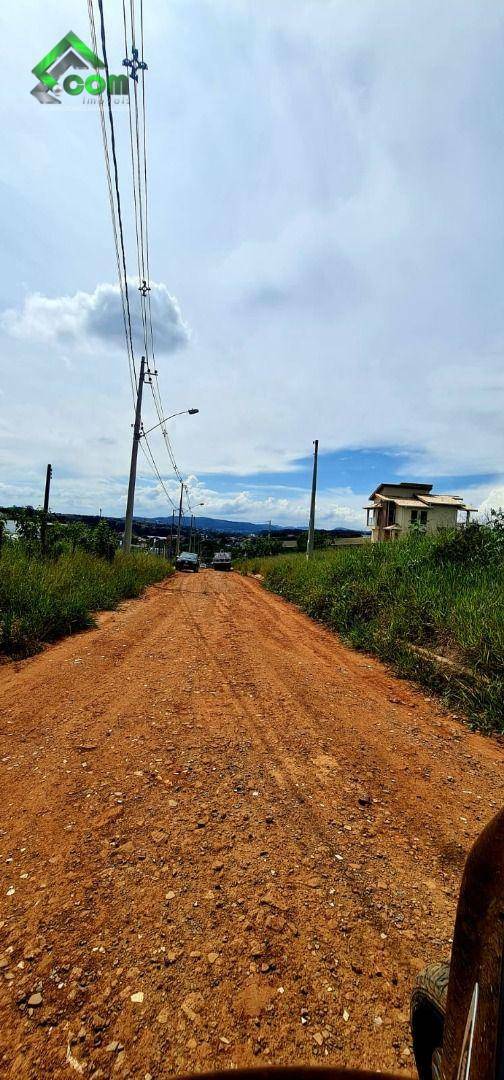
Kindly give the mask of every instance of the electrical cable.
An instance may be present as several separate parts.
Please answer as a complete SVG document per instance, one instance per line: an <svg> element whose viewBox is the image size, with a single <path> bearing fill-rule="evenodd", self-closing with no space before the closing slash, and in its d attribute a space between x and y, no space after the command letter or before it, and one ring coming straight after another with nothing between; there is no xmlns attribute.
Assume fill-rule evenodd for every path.
<svg viewBox="0 0 504 1080"><path fill-rule="evenodd" d="M173 509L177 509L176 505L170 495L162 478L157 465L149 443L146 436L144 434L140 442L140 446L147 460L158 479L167 498ZM144 447L143 440L145 440L145 445Z"/></svg>
<svg viewBox="0 0 504 1080"><path fill-rule="evenodd" d="M145 84L143 0L140 5L141 62L135 48L135 0L130 0L130 17L133 60L129 62L128 49L128 32L125 0L123 0L123 24L127 66L131 67L133 85L134 118L131 107L131 96L128 92L128 109L136 243L142 325L147 371L147 377L171 466L186 495L188 507L192 513L189 494L177 464L172 446L164 422L164 410L155 363L153 323L150 290L150 269L148 223L148 176L147 169ZM105 70L110 140L113 168L113 179L102 94L99 94L100 119L111 213L124 328L133 400L135 405L138 381L135 363L130 305L115 132L110 87L103 0L97 0L99 9L101 45ZM163 490L173 508L177 509L166 487L147 438L143 435L140 442L146 460L161 484ZM97 56L98 50L93 0L87 0L93 48ZM137 67L142 73L141 120L138 98L138 86Z"/></svg>
<svg viewBox="0 0 504 1080"><path fill-rule="evenodd" d="M116 208L114 197L110 164L110 157L102 94L98 94L100 121L111 215L118 277L126 347L132 393L133 405L135 404L137 383L131 328L131 322L127 305L127 298L121 265ZM96 56L98 52L93 4L93 0L88 0L88 11L93 49ZM100 77L98 66L95 73Z"/></svg>
<svg viewBox="0 0 504 1080"><path fill-rule="evenodd" d="M148 216L148 184L146 130L146 112L144 39L143 0L140 1L140 39L141 55L139 69L141 73L141 120L138 97L138 76L135 70L134 87L134 120L130 122L130 134L132 174L135 196L135 210L139 280L141 297L145 350L148 362L148 380L169 459L175 474L181 483L182 478L168 433L162 422L165 415L157 371L155 365L155 353L150 281L150 262ZM135 49L135 11L134 0L130 0L130 12L132 49ZM123 21L127 46L127 22L125 4L123 0ZM150 349L147 341L146 318L148 318L150 342Z"/></svg>
<svg viewBox="0 0 504 1080"><path fill-rule="evenodd" d="M110 128L112 157L114 169L114 179L120 242L123 272L129 336L133 353L133 344L127 275L123 225L122 218L117 159L115 133L109 79L109 70L106 43L106 36L103 6L103 0L97 0L100 16L100 26L102 50L106 76L106 88L109 122ZM135 383L136 381L136 370L135 372Z"/></svg>

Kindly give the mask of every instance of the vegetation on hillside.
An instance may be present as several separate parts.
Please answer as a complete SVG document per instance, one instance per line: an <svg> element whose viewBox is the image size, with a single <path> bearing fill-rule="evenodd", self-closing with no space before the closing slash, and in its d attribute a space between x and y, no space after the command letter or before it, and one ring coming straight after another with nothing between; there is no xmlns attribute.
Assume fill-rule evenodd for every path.
<svg viewBox="0 0 504 1080"><path fill-rule="evenodd" d="M379 655L400 673L418 680L440 693L448 704L460 708L479 729L504 732L504 515L493 513L488 524L473 523L467 528L430 535L415 532L395 543L351 547L316 553L309 563L301 554L246 561L236 566L244 572L262 574L266 588L299 605L304 611L338 632L354 646Z"/></svg>
<svg viewBox="0 0 504 1080"><path fill-rule="evenodd" d="M93 625L93 612L113 608L123 599L138 596L145 586L167 577L173 569L170 563L158 557L141 552L127 555L117 550L116 538L105 522L100 522L93 530L81 525L46 525L42 511L33 511L18 520L18 538L8 538L4 529L0 529L0 653L23 658L39 650L46 642Z"/></svg>
<svg viewBox="0 0 504 1080"><path fill-rule="evenodd" d="M238 558L247 559L283 553L283 543L286 538L295 540L297 551L306 553L308 531L292 530L287 530L287 534L274 532L269 537L266 533L259 536L245 537L234 549ZM328 548L334 546L335 532L315 529L314 534L314 549ZM344 530L348 535L357 537L361 535L357 530Z"/></svg>

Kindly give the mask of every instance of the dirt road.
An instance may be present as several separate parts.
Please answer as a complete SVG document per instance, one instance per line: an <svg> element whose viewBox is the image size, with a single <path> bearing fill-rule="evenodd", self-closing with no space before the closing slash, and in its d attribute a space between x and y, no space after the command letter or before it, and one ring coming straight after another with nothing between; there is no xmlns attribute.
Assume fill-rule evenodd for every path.
<svg viewBox="0 0 504 1080"><path fill-rule="evenodd" d="M17 1079L67 1076L156 1078L188 1070L298 1061L412 1069L408 1023L409 991L418 968L448 953L460 873L469 844L504 799L503 752L494 742L473 735L408 684L392 678L378 662L344 648L337 639L249 579L207 571L193 576L179 575L102 620L99 628L57 644L35 659L0 668L1 731L0 884L0 1073Z"/></svg>

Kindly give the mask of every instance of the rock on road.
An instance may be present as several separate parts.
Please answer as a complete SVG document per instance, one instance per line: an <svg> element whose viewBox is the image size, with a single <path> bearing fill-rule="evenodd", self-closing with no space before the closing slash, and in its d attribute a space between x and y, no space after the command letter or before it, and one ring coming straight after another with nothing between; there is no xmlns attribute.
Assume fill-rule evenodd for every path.
<svg viewBox="0 0 504 1080"><path fill-rule="evenodd" d="M292 1062L412 1069L408 1016L410 987L423 964L448 955L463 858L473 839L503 801L503 755L496 742L474 735L411 685L393 678L379 662L345 648L336 638L250 579L211 572L176 576L100 620L98 629L64 640L31 660L1 666L0 945L0 1072L17 1080L63 1076L156 1078L191 1070Z"/></svg>

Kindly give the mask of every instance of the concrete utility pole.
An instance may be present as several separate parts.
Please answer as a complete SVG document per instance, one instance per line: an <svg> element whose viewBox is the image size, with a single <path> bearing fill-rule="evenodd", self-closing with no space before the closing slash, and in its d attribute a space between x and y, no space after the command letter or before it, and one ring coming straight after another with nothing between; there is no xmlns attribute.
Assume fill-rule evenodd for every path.
<svg viewBox="0 0 504 1080"><path fill-rule="evenodd" d="M52 465L48 463L46 471L46 477L43 512L43 517L41 523L41 528L40 537L42 554L45 554L47 541L47 520L49 508L50 488L52 473Z"/></svg>
<svg viewBox="0 0 504 1080"><path fill-rule="evenodd" d="M170 531L170 544L169 555L171 560L173 552L173 540L175 521L175 508L172 511L172 519Z"/></svg>
<svg viewBox="0 0 504 1080"><path fill-rule="evenodd" d="M178 524L177 536L176 551L176 557L180 554L181 523L182 519L183 490L184 488L183 482L181 482L180 499L179 505Z"/></svg>
<svg viewBox="0 0 504 1080"><path fill-rule="evenodd" d="M314 451L313 470L310 514L306 554L306 558L309 559L313 553L314 547L315 515L317 476L318 448L318 439L314 441Z"/></svg>
<svg viewBox="0 0 504 1080"><path fill-rule="evenodd" d="M127 503L123 543L123 549L127 554L131 551L135 489L137 464L138 448L141 430L141 412L145 367L145 357L141 358L139 381L138 384L131 458Z"/></svg>

